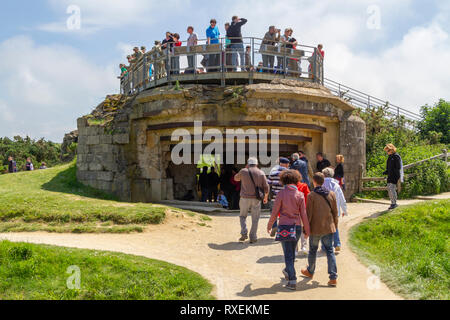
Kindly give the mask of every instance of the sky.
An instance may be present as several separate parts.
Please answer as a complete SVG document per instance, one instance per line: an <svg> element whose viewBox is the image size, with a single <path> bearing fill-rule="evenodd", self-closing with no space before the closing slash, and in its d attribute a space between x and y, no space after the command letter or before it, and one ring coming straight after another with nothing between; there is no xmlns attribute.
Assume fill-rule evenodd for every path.
<svg viewBox="0 0 450 320"><path fill-rule="evenodd" d="M76 129L76 118L91 112L107 95L119 92L118 67L133 46L146 45L148 49L155 40L163 40L165 31L178 32L186 40L186 26L193 25L200 38L204 38L210 18L216 18L222 34L224 34L223 24L236 14L249 20L243 28L243 36L262 37L270 24L282 29L289 27L294 28L294 36L300 43L313 46L322 43L326 52L324 68L325 77L339 82L417 113L424 104L434 105L440 98L450 100L450 1L385 0L315 0L239 0L167 0L163 1L145 0L49 0L22 1L4 1L0 15L0 136L28 135L37 139L42 137L60 143L65 133Z"/></svg>

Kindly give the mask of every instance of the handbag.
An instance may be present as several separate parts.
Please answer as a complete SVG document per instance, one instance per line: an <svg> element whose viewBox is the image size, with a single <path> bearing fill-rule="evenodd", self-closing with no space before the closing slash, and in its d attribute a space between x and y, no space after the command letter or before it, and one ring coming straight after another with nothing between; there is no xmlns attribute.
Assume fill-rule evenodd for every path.
<svg viewBox="0 0 450 320"><path fill-rule="evenodd" d="M248 169L249 175L255 188L256 198L258 200L263 200L264 198L264 193L256 184L254 180L250 169Z"/></svg>
<svg viewBox="0 0 450 320"><path fill-rule="evenodd" d="M279 225L275 240L276 241L284 242L289 241L297 241L296 230L296 225Z"/></svg>

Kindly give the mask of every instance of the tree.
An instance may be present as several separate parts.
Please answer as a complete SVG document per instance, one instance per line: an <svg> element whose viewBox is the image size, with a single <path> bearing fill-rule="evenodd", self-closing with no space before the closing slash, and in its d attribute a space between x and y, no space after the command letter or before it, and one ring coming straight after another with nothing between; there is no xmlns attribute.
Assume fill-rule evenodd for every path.
<svg viewBox="0 0 450 320"><path fill-rule="evenodd" d="M422 120L418 123L418 128L422 137L429 140L433 142L440 142L444 144L450 144L450 102L442 99L432 107L426 105L421 108L421 112Z"/></svg>

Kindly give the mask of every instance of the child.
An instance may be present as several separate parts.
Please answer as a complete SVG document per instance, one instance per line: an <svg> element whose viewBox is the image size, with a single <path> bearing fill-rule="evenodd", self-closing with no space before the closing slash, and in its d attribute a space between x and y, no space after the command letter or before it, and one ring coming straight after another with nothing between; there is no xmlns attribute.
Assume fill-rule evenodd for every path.
<svg viewBox="0 0 450 320"><path fill-rule="evenodd" d="M217 202L219 202L222 206L223 208L227 209L228 207L228 203L227 198L226 198L223 190L220 190L217 200Z"/></svg>

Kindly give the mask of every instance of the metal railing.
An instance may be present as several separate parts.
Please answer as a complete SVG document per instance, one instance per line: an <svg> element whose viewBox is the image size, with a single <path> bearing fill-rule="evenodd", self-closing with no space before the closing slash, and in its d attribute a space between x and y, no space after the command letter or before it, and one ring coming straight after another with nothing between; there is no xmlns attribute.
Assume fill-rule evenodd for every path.
<svg viewBox="0 0 450 320"><path fill-rule="evenodd" d="M155 47L150 51L144 54L139 60L128 67L128 74L121 79L121 94L133 94L146 89L170 83L181 82L194 82L203 80L210 81L217 80L223 85L228 81L242 80L252 84L254 80L269 81L275 78L284 78L323 83L324 77L322 56L315 47L300 45L294 46L285 42L279 42L265 43L263 39L251 37L243 37L241 43L233 43L233 38L223 38L217 39L218 43L207 44L205 40L199 40L196 46L187 46L187 41L181 42L180 46L169 44L167 48Z"/></svg>
<svg viewBox="0 0 450 320"><path fill-rule="evenodd" d="M388 113L391 117L398 118L403 117L407 120L415 122L421 119L420 115L395 105L383 100L357 90L350 87L329 79L324 78L323 85L327 88L334 94L340 97L354 106L358 108L365 109L372 107L386 107Z"/></svg>

